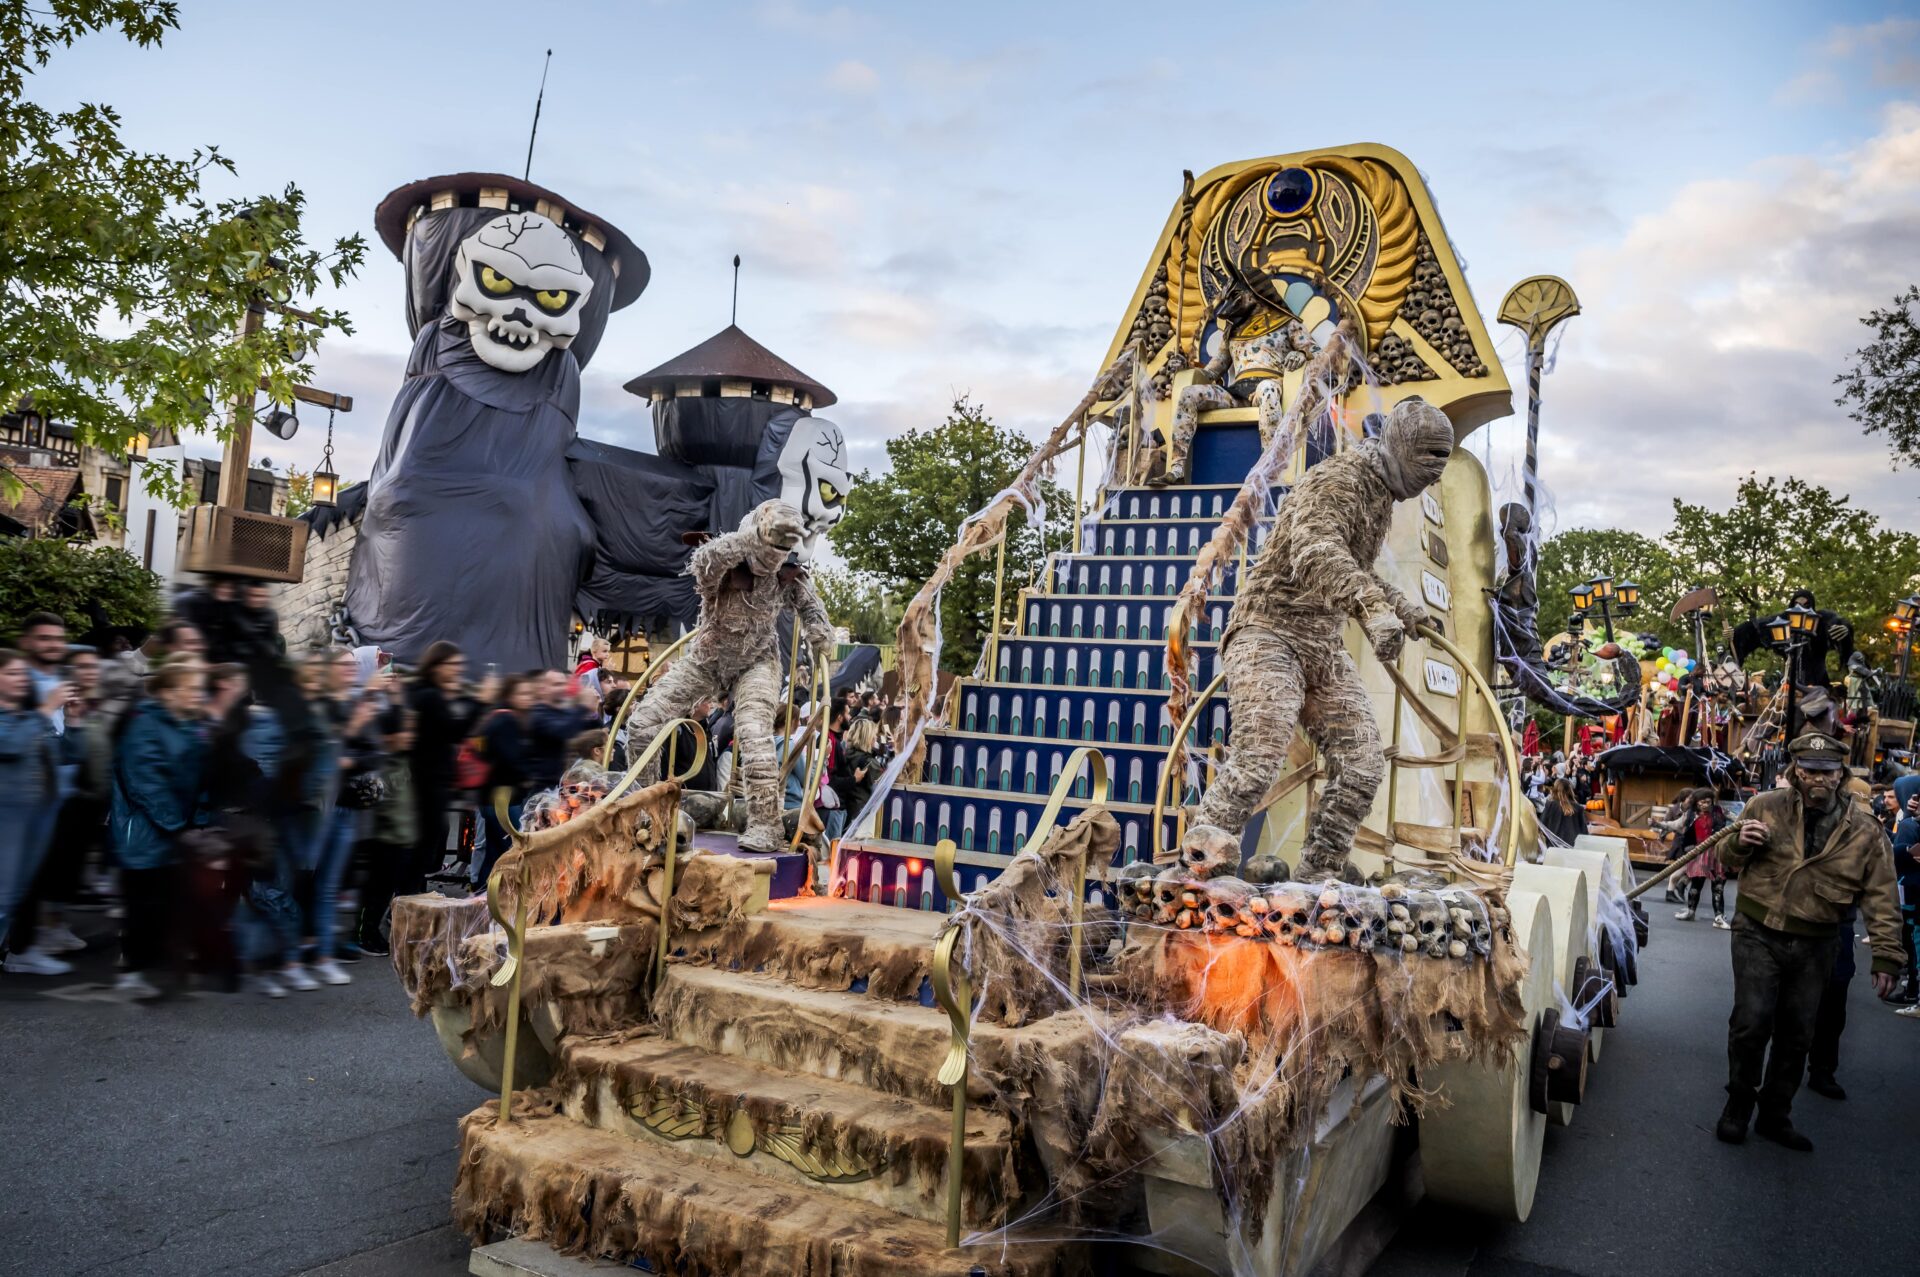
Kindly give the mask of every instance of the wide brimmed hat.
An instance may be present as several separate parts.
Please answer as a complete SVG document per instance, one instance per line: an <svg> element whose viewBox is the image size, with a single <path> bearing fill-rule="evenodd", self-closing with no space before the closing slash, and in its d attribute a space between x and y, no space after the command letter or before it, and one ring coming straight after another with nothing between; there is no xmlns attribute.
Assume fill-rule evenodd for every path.
<svg viewBox="0 0 1920 1277"><path fill-rule="evenodd" d="M650 279L650 265L644 252L619 228L545 187L504 174L471 172L418 180L391 191L378 205L374 214L377 233L396 258L401 258L414 211L456 207L484 207L538 212L553 219L603 253L614 265L616 278L611 309L619 310L638 298Z"/></svg>

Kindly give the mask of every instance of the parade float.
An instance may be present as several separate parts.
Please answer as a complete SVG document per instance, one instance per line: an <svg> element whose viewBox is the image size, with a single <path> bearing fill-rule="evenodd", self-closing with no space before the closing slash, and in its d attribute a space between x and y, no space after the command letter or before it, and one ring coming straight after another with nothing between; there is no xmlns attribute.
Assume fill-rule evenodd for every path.
<svg viewBox="0 0 1920 1277"><path fill-rule="evenodd" d="M1494 691L1496 551L1488 477L1461 440L1510 408L1510 390L1424 182L1397 151L1362 144L1230 164L1185 182L1091 387L998 498L970 518L902 621L897 652L907 700L895 763L792 896L776 888L778 856L742 853L680 782L698 770L705 743L683 718L630 737L633 765L553 827L518 832L481 898L396 901L391 950L410 995L464 1074L498 1094L463 1120L454 1214L485 1256L510 1246L528 1272L595 1257L683 1274L1301 1273L1363 1267L1419 1198L1509 1221L1531 1212L1547 1124L1570 1122L1631 978L1635 930L1619 843L1549 849L1519 793L1516 754ZM1329 662L1358 696L1294 705L1302 729L1235 845L1195 850L1193 813L1233 758L1236 703L1263 692L1220 653L1239 599L1258 606L1265 542L1304 535L1284 503L1321 466L1363 472L1400 416L1444 412L1438 482L1392 507L1373 562L1353 565L1401 605L1395 642L1351 624ZM939 696L938 591L971 555L996 560L995 622L973 672ZM1336 876L1295 876L1332 793L1364 793L1345 768L1378 776ZM790 527L769 520L742 571L701 584L703 609L727 606L720 589L774 590ZM1006 580L1003 531L1019 507L1059 546L1033 581ZM1256 342L1284 330L1288 351L1257 387L1204 382ZM787 698L817 701L825 672L790 655ZM1195 384L1225 391L1197 413L1186 442L1173 414ZM1046 509L1040 479L1074 470L1074 508ZM1355 756L1360 714L1381 741L1371 760ZM785 835L801 856L811 843L804 811ZM788 760L817 775L819 748Z"/></svg>

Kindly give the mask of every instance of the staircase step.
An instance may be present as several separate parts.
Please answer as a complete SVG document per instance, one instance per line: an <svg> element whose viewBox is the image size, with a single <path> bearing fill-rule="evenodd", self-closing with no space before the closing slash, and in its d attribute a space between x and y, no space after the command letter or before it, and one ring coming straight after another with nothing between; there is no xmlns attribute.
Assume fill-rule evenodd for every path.
<svg viewBox="0 0 1920 1277"><path fill-rule="evenodd" d="M1167 684L1163 640L1077 637L1024 637L1003 638L998 651L998 681L1033 686L1091 687L1118 690L1163 690ZM1210 638L1194 643L1196 681L1200 686L1211 680L1217 663L1217 643Z"/></svg>
<svg viewBox="0 0 1920 1277"><path fill-rule="evenodd" d="M749 916L740 928L722 929L676 938L675 959L776 976L806 988L856 992L881 1001L904 1001L933 1006L930 979L932 952L942 919L848 899L813 896L774 901L765 911Z"/></svg>
<svg viewBox="0 0 1920 1277"><path fill-rule="evenodd" d="M1162 519L1112 520L1097 517L1083 523L1079 541L1073 553L1096 558L1164 555L1194 558L1213 535L1220 522L1214 519L1167 520ZM1257 521L1248 540L1248 554L1255 554L1273 526L1270 518Z"/></svg>
<svg viewBox="0 0 1920 1277"><path fill-rule="evenodd" d="M1021 636L1037 638L1140 639L1163 642L1173 599L1096 593L1068 595L1028 595L1020 623ZM1234 601L1231 595L1217 593L1209 596L1196 639L1218 640L1226 627Z"/></svg>
<svg viewBox="0 0 1920 1277"><path fill-rule="evenodd" d="M927 846L874 837L847 836L840 847L842 869L850 896L896 912L908 912L921 917L943 918L948 903L930 871L930 850ZM956 852L956 878L964 891L983 890L1012 861L1012 855L962 850ZM1114 865L1120 866L1151 857L1151 847L1123 847L1114 856ZM1099 883L1089 883L1088 901L1098 906L1111 903Z"/></svg>
<svg viewBox="0 0 1920 1277"><path fill-rule="evenodd" d="M1119 518L1219 518L1238 494L1240 484L1186 485L1159 487L1123 487L1110 490L1099 513Z"/></svg>
<svg viewBox="0 0 1920 1277"><path fill-rule="evenodd" d="M1080 744L1075 741L1046 741L1010 737L1006 735L938 729L928 731L922 777L956 787L993 792L1049 794L1066 759ZM1166 757L1166 747L1154 744L1130 745L1101 744L1116 800L1151 805L1154 782Z"/></svg>
<svg viewBox="0 0 1920 1277"><path fill-rule="evenodd" d="M570 1041L564 1044L557 1077L567 1116L601 1130L647 1142L671 1142L676 1150L723 1166L738 1166L801 1188L815 1188L936 1223L945 1223L947 1166L952 1128L950 1105L937 1107L732 1056L715 1055L668 1039L647 1035L627 1041ZM1002 1223L1018 1189L1013 1170L1016 1142L1004 1115L981 1107L968 1112L962 1218L969 1229Z"/></svg>
<svg viewBox="0 0 1920 1277"><path fill-rule="evenodd" d="M952 838L961 850L1004 854L1008 859L1020 850L1037 824L1050 795L993 792L922 783L896 785L883 802L878 833L890 839L924 846L927 855L944 838ZM1119 825L1123 852L1130 847L1141 855L1150 855L1152 803L1109 802L1106 806ZM1064 801L1058 822L1063 825L1092 803L1088 797L1073 794ZM1169 807L1162 815L1166 838L1172 839L1175 814Z"/></svg>
<svg viewBox="0 0 1920 1277"><path fill-rule="evenodd" d="M952 1038L945 1012L912 1004L883 1002L851 993L802 989L770 977L671 963L655 1004L655 1021L662 1035L714 1054L733 1056L791 1071L862 1086L936 1107L950 1103L950 1091L936 1079ZM1041 1056L1062 1055L1061 1065L1087 1050L1093 1033L1084 1016L1068 1013L1018 1030L976 1022L971 1038L970 1096L983 1103L993 1093L992 1077L1006 1077L1018 1038Z"/></svg>
<svg viewBox="0 0 1920 1277"><path fill-rule="evenodd" d="M965 731L1024 738L1072 741L1085 744L1147 745L1171 743L1174 725L1167 713L1167 689L1045 687L1022 683L968 680L961 685L954 725ZM1228 705L1220 701L1202 708L1199 724L1203 740L1224 739L1229 725Z"/></svg>
<svg viewBox="0 0 1920 1277"><path fill-rule="evenodd" d="M1045 577L1052 593L1065 596L1098 594L1150 599L1172 597L1184 587L1193 569L1195 558L1191 554L1159 555L1109 555L1060 553L1053 555ZM1215 590L1231 594L1237 589L1238 559L1228 563Z"/></svg>
<svg viewBox="0 0 1920 1277"><path fill-rule="evenodd" d="M688 1153L666 1142L641 1142L580 1124L561 1114L527 1113L503 1128L491 1103L468 1115L461 1123L460 1171L454 1194L455 1221L470 1235L483 1239L496 1229L546 1241L558 1251L644 1260L655 1273L725 1274L735 1277L895 1277L910 1273L924 1277L1050 1277L1067 1272L1076 1252L1058 1243L1012 1237L1018 1244L947 1250L942 1226L886 1210L857 1207L833 1192L785 1183Z"/></svg>

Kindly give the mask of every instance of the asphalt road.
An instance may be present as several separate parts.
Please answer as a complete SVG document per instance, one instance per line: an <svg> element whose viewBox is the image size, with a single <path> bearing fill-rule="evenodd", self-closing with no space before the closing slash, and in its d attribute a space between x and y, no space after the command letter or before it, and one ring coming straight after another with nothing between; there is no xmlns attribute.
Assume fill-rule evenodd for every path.
<svg viewBox="0 0 1920 1277"><path fill-rule="evenodd" d="M371 1251L365 1266L326 1267L327 1277L437 1277L465 1272L465 1247L447 1226L457 1118L485 1097L446 1062L429 1027L412 1019L394 973L377 959L354 965L355 984L270 1001L256 995L209 994L145 1005L97 1000L113 979L111 943L90 949L73 975L49 979L0 975L0 1069L4 1069L6 1104L0 1130L0 1273L28 1277L89 1274L137 1277L283 1277ZM82 913L75 928L85 937L110 928L100 913Z"/></svg>
<svg viewBox="0 0 1920 1277"><path fill-rule="evenodd" d="M1800 1091L1793 1120L1817 1145L1811 1154L1791 1152L1752 1137L1740 1147L1718 1143L1712 1130L1724 1103L1726 1020L1732 1004L1729 935L1702 921L1680 923L1650 892L1653 935L1639 965L1640 976L1590 1076L1586 1099L1569 1128L1549 1129L1536 1203L1528 1223L1494 1225L1441 1209L1417 1209L1373 1271L1373 1277L1542 1277L1564 1273L1609 1277L1646 1277L1650 1274L1912 1274L1917 1270L1910 1240L1914 1175L1920 1160L1920 1025L1880 1005L1863 975L1852 981L1839 1077L1850 1097L1840 1103ZM1868 962L1865 946L1855 946L1862 971Z"/></svg>
<svg viewBox="0 0 1920 1277"><path fill-rule="evenodd" d="M428 1027L412 1019L392 972L372 962L357 965L355 985L269 1002L256 996L210 995L142 1007L90 999L88 987L111 983L111 954L97 945L74 976L48 981L0 977L0 1051L8 1094L0 1163L0 1275L106 1274L130 1277L452 1277L466 1271L466 1243L446 1225L456 1119L483 1097L446 1063ZM1726 934L1654 908L1655 938L1573 1126L1551 1131L1534 1217L1526 1225L1493 1225L1436 1209L1416 1211L1374 1271L1377 1277L1520 1277L1845 1271L1852 1277L1913 1272L1906 1236L1920 1131L1920 1025L1891 1015L1855 980L1841 1074L1852 1098L1839 1104L1802 1092L1795 1118L1820 1147L1805 1156L1760 1142L1724 1147L1710 1133L1723 1100L1725 1016L1731 1000ZM82 933L107 927L99 915L82 915Z"/></svg>

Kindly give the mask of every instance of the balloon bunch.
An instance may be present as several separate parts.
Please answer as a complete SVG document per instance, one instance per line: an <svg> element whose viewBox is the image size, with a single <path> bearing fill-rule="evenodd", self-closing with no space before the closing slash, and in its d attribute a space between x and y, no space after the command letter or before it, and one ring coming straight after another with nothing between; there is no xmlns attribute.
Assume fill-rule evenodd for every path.
<svg viewBox="0 0 1920 1277"><path fill-rule="evenodd" d="M1695 670L1698 661L1683 648L1665 647L1654 661L1649 681L1653 685L1677 693L1683 680L1687 679Z"/></svg>

